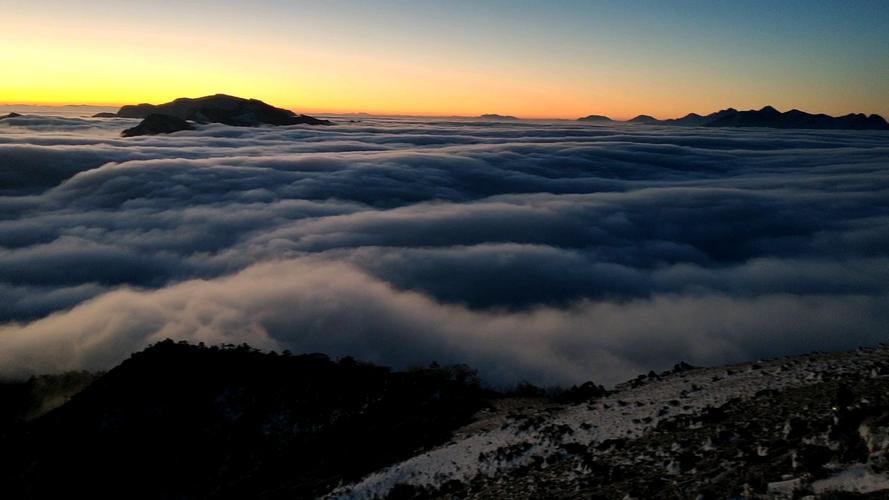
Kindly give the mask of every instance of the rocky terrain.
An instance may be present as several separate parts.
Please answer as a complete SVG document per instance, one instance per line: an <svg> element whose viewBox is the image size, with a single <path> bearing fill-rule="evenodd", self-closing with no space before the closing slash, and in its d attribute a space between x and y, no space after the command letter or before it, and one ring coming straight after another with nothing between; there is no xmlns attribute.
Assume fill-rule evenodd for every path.
<svg viewBox="0 0 889 500"><path fill-rule="evenodd" d="M135 355L106 374L75 373L0 384L0 473L7 498L53 498L74 494L96 498L116 498L125 490L127 498L526 498L681 499L763 498L887 498L889 490L889 347L863 348L853 352L820 353L713 368L697 368L681 362L666 372L645 374L609 390L590 382L564 390L544 390L525 384L507 393L484 389L466 366L432 367L399 372L346 358L335 362L320 354L302 355L262 353L247 346L204 347L165 341Z"/></svg>
<svg viewBox="0 0 889 500"><path fill-rule="evenodd" d="M433 449L335 491L330 498L677 498L887 498L889 490L889 347L834 354L823 353L716 368L694 368L681 364L666 373L645 375L622 385L607 396L572 405L539 404L489 411L446 446Z"/></svg>

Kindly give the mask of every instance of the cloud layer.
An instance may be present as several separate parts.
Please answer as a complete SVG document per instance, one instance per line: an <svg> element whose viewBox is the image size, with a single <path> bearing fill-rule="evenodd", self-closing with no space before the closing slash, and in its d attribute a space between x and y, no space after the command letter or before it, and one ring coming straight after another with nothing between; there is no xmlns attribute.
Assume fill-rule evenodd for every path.
<svg viewBox="0 0 889 500"><path fill-rule="evenodd" d="M472 362L492 383L567 383L591 378L609 384L680 360L708 364L883 341L889 331L889 149L886 132L681 129L639 126L596 126L563 122L488 123L471 120L370 119L323 128L291 127L253 129L212 126L168 136L121 139L116 135L130 120L31 116L0 121L0 377L69 368L105 368L146 343L168 336L214 342L249 342L262 347L347 354L399 366L437 362Z"/></svg>

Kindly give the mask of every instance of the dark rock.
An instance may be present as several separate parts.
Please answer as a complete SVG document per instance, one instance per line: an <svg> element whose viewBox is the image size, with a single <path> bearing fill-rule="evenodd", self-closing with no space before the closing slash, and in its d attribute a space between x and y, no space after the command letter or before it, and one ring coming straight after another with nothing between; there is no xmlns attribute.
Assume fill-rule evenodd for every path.
<svg viewBox="0 0 889 500"><path fill-rule="evenodd" d="M698 368L683 361L681 361L674 365L672 369L673 373L676 373L688 371Z"/></svg>
<svg viewBox="0 0 889 500"><path fill-rule="evenodd" d="M558 395L556 398L559 402L572 403L577 403L599 398L609 393L603 386L598 385L591 381L587 381L579 386L575 385Z"/></svg>
<svg viewBox="0 0 889 500"><path fill-rule="evenodd" d="M762 389L764 390L757 391L754 395L754 397L759 398L772 398L777 396L781 392L775 389Z"/></svg>
<svg viewBox="0 0 889 500"><path fill-rule="evenodd" d="M722 421L726 418L726 414L725 410L721 407L706 407L701 413L699 418L702 422L709 423L714 423Z"/></svg>
<svg viewBox="0 0 889 500"><path fill-rule="evenodd" d="M697 369L699 368L682 361L676 364L669 370L663 372L660 376L667 376L673 374L677 374Z"/></svg>
<svg viewBox="0 0 889 500"><path fill-rule="evenodd" d="M627 444L627 440L622 438L616 438L612 439L605 439L595 447L601 451L611 449L623 449Z"/></svg>
<svg viewBox="0 0 889 500"><path fill-rule="evenodd" d="M119 116L115 113L107 112L102 112L92 115L93 118L115 118Z"/></svg>
<svg viewBox="0 0 889 500"><path fill-rule="evenodd" d="M871 372L871 376L877 377L878 376L882 376L889 375L889 366L885 363L875 363L872 368Z"/></svg>
<svg viewBox="0 0 889 500"><path fill-rule="evenodd" d="M797 451L797 462L800 468L816 477L822 477L825 475L823 467L832 458L832 451L828 448L824 446L806 444L801 446Z"/></svg>
<svg viewBox="0 0 889 500"><path fill-rule="evenodd" d="M694 468L701 459L701 458L694 453L690 451L685 451L680 454L676 459L681 471L686 472Z"/></svg>
<svg viewBox="0 0 889 500"><path fill-rule="evenodd" d="M289 110L275 107L255 99L247 99L220 94L198 98L180 98L168 103L159 105L143 104L122 106L116 116L128 118L145 118L152 114L163 114L199 123L220 123L233 126L286 125L306 124L313 125L331 125L332 122L305 115L297 115Z"/></svg>
<svg viewBox="0 0 889 500"><path fill-rule="evenodd" d="M796 441L801 439L810 433L810 425L807 420L798 416L795 416L790 418L785 425L784 432L784 437L789 441Z"/></svg>
<svg viewBox="0 0 889 500"><path fill-rule="evenodd" d="M543 397L546 393L545 389L542 388L528 382L522 381L517 384L514 391L515 395L522 397Z"/></svg>
<svg viewBox="0 0 889 500"><path fill-rule="evenodd" d="M22 116L21 114L13 112L10 113L4 116L0 116L0 120L4 120L4 119L20 117Z"/></svg>
<svg viewBox="0 0 889 500"><path fill-rule="evenodd" d="M185 120L174 116L159 114L150 114L137 126L125 130L120 134L124 137L129 137L147 135L167 134L185 130L193 130L194 126Z"/></svg>
<svg viewBox="0 0 889 500"><path fill-rule="evenodd" d="M566 453L574 455L581 455L587 452L588 447L582 444L570 442L568 443L564 443L560 446Z"/></svg>

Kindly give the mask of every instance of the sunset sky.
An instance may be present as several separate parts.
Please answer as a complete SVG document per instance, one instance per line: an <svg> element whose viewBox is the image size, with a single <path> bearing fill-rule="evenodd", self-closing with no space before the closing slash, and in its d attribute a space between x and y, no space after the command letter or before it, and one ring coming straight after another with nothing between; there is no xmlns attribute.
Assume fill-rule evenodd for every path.
<svg viewBox="0 0 889 500"><path fill-rule="evenodd" d="M529 117L574 118L592 113L627 119L642 112L664 119L694 111L704 113L731 106L746 109L767 105L834 114L857 112L889 114L889 1L748 1L744 2L680 1L554 1L550 2L500 1L259 1L0 0L3 24L0 34L0 103L109 104L168 101L176 97L226 93L259 99L303 112L351 112L462 115L497 113Z"/></svg>

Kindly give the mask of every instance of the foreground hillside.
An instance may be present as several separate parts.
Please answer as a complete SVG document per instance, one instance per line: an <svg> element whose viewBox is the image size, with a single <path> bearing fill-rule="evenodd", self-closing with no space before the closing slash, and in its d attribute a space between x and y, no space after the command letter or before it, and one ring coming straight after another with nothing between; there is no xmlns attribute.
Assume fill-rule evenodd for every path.
<svg viewBox="0 0 889 500"><path fill-rule="evenodd" d="M886 498L889 492L889 348L882 347L846 353L818 354L717 368L697 369L681 364L667 373L645 375L622 385L609 396L565 407L546 407L494 413L455 441L365 478L362 482L335 491L334 498L385 496L439 498L795 498L811 494L819 498Z"/></svg>
<svg viewBox="0 0 889 500"><path fill-rule="evenodd" d="M428 368L399 372L345 358L336 362L324 356L262 353L245 345L210 348L166 341L140 352L104 375L73 374L0 385L4 419L0 431L0 460L5 498L317 498L766 498L887 498L889 485L889 346L844 353L820 353L717 368L696 368L681 362L667 372L643 375L609 391L590 383L564 391L543 391L528 385L506 394L480 388L473 372L464 366Z"/></svg>
<svg viewBox="0 0 889 500"><path fill-rule="evenodd" d="M460 367L436 368L399 372L345 358L335 363L323 355L290 356L260 353L248 347L208 348L166 341L139 353L99 378L56 410L29 420L27 410L8 413L25 417L0 429L0 472L4 498L311 498L390 463L409 457L414 451L443 442L453 428L463 424L482 406L481 392L471 373ZM28 398L18 397L1 403L40 407ZM11 389L8 383L6 394L22 393Z"/></svg>

